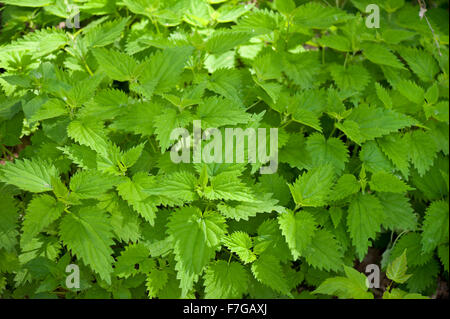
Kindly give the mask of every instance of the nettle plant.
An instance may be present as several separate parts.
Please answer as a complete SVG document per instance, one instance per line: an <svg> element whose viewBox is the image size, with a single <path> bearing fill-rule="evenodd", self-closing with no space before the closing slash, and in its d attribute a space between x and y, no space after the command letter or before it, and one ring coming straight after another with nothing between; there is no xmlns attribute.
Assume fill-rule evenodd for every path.
<svg viewBox="0 0 450 319"><path fill-rule="evenodd" d="M0 296L4 298L337 298L419 298L433 295L441 281L449 280L449 98L448 1L428 1L427 11L415 1L391 0L314 1L160 0L3 0L1 4L0 65L0 145L3 153L0 168ZM201 121L203 128L278 128L278 168L273 174L260 174L261 162L227 163L174 163L169 155L177 140L170 137L174 129L183 128L192 133L192 121ZM381 271L379 282L367 287L365 265L374 263ZM68 269L79 269L79 282L68 280ZM376 19L379 12L379 29L366 19Z"/></svg>

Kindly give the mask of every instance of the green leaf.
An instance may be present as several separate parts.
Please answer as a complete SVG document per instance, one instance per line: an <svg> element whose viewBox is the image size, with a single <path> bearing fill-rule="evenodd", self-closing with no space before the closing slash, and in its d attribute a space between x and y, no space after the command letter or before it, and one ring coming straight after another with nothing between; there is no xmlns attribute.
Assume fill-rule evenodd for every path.
<svg viewBox="0 0 450 319"><path fill-rule="evenodd" d="M379 199L385 213L385 218L382 224L387 228L395 231L416 230L418 218L411 206L410 199L405 196L400 194L396 194L391 192L392 193L377 193L376 195Z"/></svg>
<svg viewBox="0 0 450 319"><path fill-rule="evenodd" d="M288 185L292 196L297 206L308 207L306 206L319 207L325 205L333 183L335 176L333 168L331 165L324 165L312 169L298 177L294 184Z"/></svg>
<svg viewBox="0 0 450 319"><path fill-rule="evenodd" d="M54 0L38 0L34 1L30 0L4 0L3 3L4 4L17 6L30 7L41 7L45 6L50 5L52 4Z"/></svg>
<svg viewBox="0 0 450 319"><path fill-rule="evenodd" d="M151 298L157 297L158 293L167 285L169 279L168 276L168 272L157 269L155 269L147 275L146 286L148 291L148 295L150 299Z"/></svg>
<svg viewBox="0 0 450 319"><path fill-rule="evenodd" d="M435 144L431 137L427 132L420 130L416 130L406 133L405 138L410 148L409 149L410 159L413 164L418 171L419 175L423 176L431 167L433 163L438 151L436 143Z"/></svg>
<svg viewBox="0 0 450 319"><path fill-rule="evenodd" d="M95 207L82 207L79 211L68 214L63 217L60 226L60 237L64 244L76 255L94 270L104 280L108 283L111 283L112 264L114 260L112 256L113 250L110 248L113 243L111 229L107 215L101 210Z"/></svg>
<svg viewBox="0 0 450 319"><path fill-rule="evenodd" d="M171 145L174 141L170 137L174 129L178 128L182 128L188 125L189 122L191 122L191 114L188 112L177 113L174 109L166 109L166 111L159 115L154 118L154 124L156 136L161 148L161 153L164 153Z"/></svg>
<svg viewBox="0 0 450 319"><path fill-rule="evenodd" d="M343 259L344 256L342 247L336 238L331 233L326 230L321 229L316 231L311 243L305 250L304 257L308 264L320 270L324 270L328 271L331 270L338 271L342 270L342 266L344 262Z"/></svg>
<svg viewBox="0 0 450 319"><path fill-rule="evenodd" d="M292 80L295 84L300 86L303 89L309 89L314 87L314 83L320 73L320 68L319 55L313 51L308 51L295 54L286 53L281 56L283 71L288 78ZM313 94L315 91L307 91L303 92L302 91L300 96L305 94L310 98L316 99L321 97L320 94ZM310 101L305 101L300 110L305 111L310 106L308 102ZM297 115L298 120L302 118ZM313 110L309 110L310 112L314 112Z"/></svg>
<svg viewBox="0 0 450 319"><path fill-rule="evenodd" d="M353 199L353 200L350 204L348 212L347 223L348 228L352 242L356 249L359 260L362 260L367 252L370 245L369 239L374 239L377 232L381 231L381 226L384 216L383 207L378 198L370 194L360 194Z"/></svg>
<svg viewBox="0 0 450 319"><path fill-rule="evenodd" d="M131 12L148 16L150 18L152 18L152 14L157 10L160 4L159 2L154 3L154 2L147 0L124 0L123 3Z"/></svg>
<svg viewBox="0 0 450 319"><path fill-rule="evenodd" d="M155 217L155 213L157 210L157 200L145 192L145 188L155 186L154 177L150 176L142 172L134 175L132 180L128 179L117 185L117 189L120 196L130 204L133 208L136 211L148 222L153 225Z"/></svg>
<svg viewBox="0 0 450 319"><path fill-rule="evenodd" d="M334 201L336 201L341 200L350 196L360 191L361 186L360 184L354 175L350 174L343 174L337 181L330 195L330 198Z"/></svg>
<svg viewBox="0 0 450 319"><path fill-rule="evenodd" d="M197 185L197 181L195 176L191 173L186 171L180 171L167 175L163 175L159 176L157 181L143 188L144 193L150 195L155 195L163 197L167 201L181 206L183 203L190 202L197 198L195 191Z"/></svg>
<svg viewBox="0 0 450 319"><path fill-rule="evenodd" d="M15 52L29 53L35 58L39 58L47 55L65 46L68 42L68 38L65 32L62 30L54 28L45 28L47 29L35 30L32 32L28 33L23 37L16 40L9 44L2 47L2 53Z"/></svg>
<svg viewBox="0 0 450 319"><path fill-rule="evenodd" d="M448 241L449 235L449 206L448 202L444 201L433 201L427 209L425 213L423 224L423 233L422 244L423 252L429 252L435 249L438 245L446 240Z"/></svg>
<svg viewBox="0 0 450 319"><path fill-rule="evenodd" d="M368 292L368 287L366 283L366 276L354 269L346 266L344 266L346 277L335 277L329 278L320 284L320 286L312 293L317 294L324 294L338 297L344 299L374 299L373 293Z"/></svg>
<svg viewBox="0 0 450 319"><path fill-rule="evenodd" d="M306 211L302 211L295 213L291 211L288 211L279 215L278 220L282 232L294 257L294 259L298 259L311 243L315 233L317 226L317 224L313 216Z"/></svg>
<svg viewBox="0 0 450 319"><path fill-rule="evenodd" d="M249 279L248 274L244 267L239 263L235 262L227 263L226 261L218 260L210 265L205 271L204 279L205 278L204 284L205 288L205 298L210 299L237 299L242 298L242 295L247 292Z"/></svg>
<svg viewBox="0 0 450 319"><path fill-rule="evenodd" d="M131 81L136 79L140 72L139 64L130 56L124 53L112 50L101 48L97 48L92 50L93 53L103 72L105 72L111 79L119 81Z"/></svg>
<svg viewBox="0 0 450 319"><path fill-rule="evenodd" d="M255 7L254 6L253 4L249 5L225 5L227 4L220 6L218 10L215 11L220 15L217 17L217 21L222 23L235 21L244 14L248 12Z"/></svg>
<svg viewBox="0 0 450 319"><path fill-rule="evenodd" d="M441 268L439 262L433 258L427 264L411 269L412 275L409 279L406 284L406 288L410 291L414 293L424 293L435 285Z"/></svg>
<svg viewBox="0 0 450 319"><path fill-rule="evenodd" d="M238 221L241 220L247 220L251 217L255 216L259 213L269 213L273 211L283 212L285 207L277 205L278 201L277 199L273 199L270 194L263 194L261 199L255 198L252 202L240 201L228 201L225 203L221 203L217 205L217 210L227 218L232 218Z"/></svg>
<svg viewBox="0 0 450 319"><path fill-rule="evenodd" d="M386 290L383 295L383 299L431 299L428 297L424 296L417 293L408 293L397 288L393 288L390 292Z"/></svg>
<svg viewBox="0 0 450 319"><path fill-rule="evenodd" d="M392 99L387 89L386 89L381 85L377 82L376 81L375 86L377 95L379 99L383 102L384 106L388 109L392 109L393 105Z"/></svg>
<svg viewBox="0 0 450 319"><path fill-rule="evenodd" d="M390 133L395 132L402 128L414 125L418 123L415 119L401 113L395 111L383 109L366 105L360 105L352 110L350 114L343 123L337 123L336 127L343 131L347 136L358 144L362 144L363 142L387 135Z"/></svg>
<svg viewBox="0 0 450 319"><path fill-rule="evenodd" d="M258 79L262 81L266 81L280 78L283 68L282 61L280 61L279 56L271 51L267 53L258 55L254 60L252 65L255 70Z"/></svg>
<svg viewBox="0 0 450 319"><path fill-rule="evenodd" d="M427 119L431 118L431 117L441 122L443 122L448 123L449 113L449 102L447 101L440 101L434 105L424 104L423 106ZM446 152L446 150L443 151Z"/></svg>
<svg viewBox="0 0 450 319"><path fill-rule="evenodd" d="M416 2L401 0L379 1L381 29L365 26L374 16L369 0L334 1L275 0L267 1L189 0L34 0L4 0L0 5L0 298L171 298L374 298L365 285L362 267L380 254L383 271L405 251L411 277L402 284L394 282L382 298L421 298L435 294L440 279L448 277L449 170L448 17L444 0L434 1L422 19ZM276 172L257 171L266 164L252 152L252 129L278 129L277 155ZM68 264L80 266L80 289L63 289ZM217 138L237 136L240 129L248 138L236 138L236 147ZM238 150L232 161L241 162L241 145L244 163L228 163L231 149ZM199 148L196 139L200 121L204 139ZM212 158L220 149L222 164Z"/></svg>
<svg viewBox="0 0 450 319"><path fill-rule="evenodd" d="M125 249L117 259L115 266L114 273L119 277L123 278L127 278L134 275L138 273L146 273L154 269L156 265L154 260L149 257L150 253L149 249L145 245L141 243L136 244L128 245ZM136 265L140 265L137 268Z"/></svg>
<svg viewBox="0 0 450 319"><path fill-rule="evenodd" d="M411 276L411 274L406 274L407 268L407 264L406 249L402 254L402 255L396 258L393 262L388 265L386 274L388 278L392 280L397 283L405 283Z"/></svg>
<svg viewBox="0 0 450 319"><path fill-rule="evenodd" d="M237 104L242 105L242 74L238 71L230 69L224 68L219 68L221 69L216 69L209 79L206 86L209 90L213 91L234 102Z"/></svg>
<svg viewBox="0 0 450 319"><path fill-rule="evenodd" d="M439 71L438 65L432 55L428 53L423 50L414 48L402 48L399 52L403 59L405 59L411 69L421 80L426 82L433 81L435 76Z"/></svg>
<svg viewBox="0 0 450 319"><path fill-rule="evenodd" d="M406 178L409 174L409 141L410 140L399 134L391 134L378 140L378 144L383 152L401 172Z"/></svg>
<svg viewBox="0 0 450 319"><path fill-rule="evenodd" d="M279 261L274 257L270 255L259 256L259 259L252 264L251 269L253 274L258 281L266 285L276 291L285 294L290 295L289 287L283 272Z"/></svg>
<svg viewBox="0 0 450 319"><path fill-rule="evenodd" d="M161 105L153 102L145 101L146 102L136 103L132 105L132 112L128 109L123 110L120 115L115 118L113 122L109 127L124 131L129 132L136 134L140 134L144 136L149 136L153 134L155 129L152 121L149 120L160 114Z"/></svg>
<svg viewBox="0 0 450 319"><path fill-rule="evenodd" d="M356 64L346 67L339 65L330 65L330 71L333 79L338 87L342 90L350 90L363 91L368 84L370 80L370 75L368 71L361 65Z"/></svg>
<svg viewBox="0 0 450 319"><path fill-rule="evenodd" d="M250 236L246 233L241 231L237 231L224 238L224 243L228 248L232 252L237 254L244 264L250 263L256 260L256 256L251 249L253 245Z"/></svg>
<svg viewBox="0 0 450 319"><path fill-rule="evenodd" d="M438 255L441 262L445 270L445 271L449 272L449 246L448 244L446 245L442 245L438 247Z"/></svg>
<svg viewBox="0 0 450 319"><path fill-rule="evenodd" d="M255 8L250 12L240 19L237 26L234 27L238 30L252 32L256 35L265 34L273 32L273 30L277 28L280 19L280 15L272 11L265 9L261 9Z"/></svg>
<svg viewBox="0 0 450 319"><path fill-rule="evenodd" d="M338 174L344 170L346 162L348 162L348 151L344 143L340 139L331 137L333 138L326 139L322 134L318 133L314 133L307 138L306 145L306 149L310 154L312 161L313 167L329 164L333 165L337 173Z"/></svg>
<svg viewBox="0 0 450 319"><path fill-rule="evenodd" d="M213 177L211 180L210 186L207 186L203 192L204 197L211 200L215 200L219 199L250 202L255 202L256 199L252 192L246 185L241 182L234 172L225 172Z"/></svg>
<svg viewBox="0 0 450 319"><path fill-rule="evenodd" d="M325 29L335 24L343 22L351 18L343 10L330 6L325 6L321 4L314 2L310 2L300 6L292 12L294 18L293 20L295 24L301 27L306 28Z"/></svg>
<svg viewBox="0 0 450 319"><path fill-rule="evenodd" d="M384 65L389 66L395 68L404 69L403 65L397 57L386 47L380 44L367 43L363 45L363 53L366 58L372 62L376 64Z"/></svg>
<svg viewBox="0 0 450 319"><path fill-rule="evenodd" d="M262 223L260 224L257 230L258 236L254 238L254 247L253 251L258 255L269 255L273 256L279 260L285 262L292 259L290 250L283 236L278 223L276 219L267 219Z"/></svg>
<svg viewBox="0 0 450 319"><path fill-rule="evenodd" d="M141 220L132 208L125 202L119 200L117 206L110 207L111 219L111 225L113 230L116 235L116 238L121 240L124 242L135 242L141 238L141 227L140 229Z"/></svg>
<svg viewBox="0 0 450 319"><path fill-rule="evenodd" d="M46 102L31 116L30 121L34 122L36 121L40 121L57 117L68 114L68 110L65 103L58 99L50 99Z"/></svg>
<svg viewBox="0 0 450 319"><path fill-rule="evenodd" d="M88 44L88 46L95 47L102 47L112 43L116 41L120 36L129 20L129 17L120 19L106 22L89 29L86 31L84 39Z"/></svg>
<svg viewBox="0 0 450 319"><path fill-rule="evenodd" d="M177 264L178 277L181 281L181 287L185 296L188 293L194 283L205 267L214 256L215 252L220 246L226 231L225 219L217 213L211 212L201 212L197 207L185 207L175 211L170 218L168 225L168 230L174 249L175 257Z"/></svg>
<svg viewBox="0 0 450 319"><path fill-rule="evenodd" d="M93 170L82 170L73 175L70 181L70 188L75 194L81 198L97 198L101 195L105 193L119 183L122 179L119 177L110 175Z"/></svg>
<svg viewBox="0 0 450 319"><path fill-rule="evenodd" d="M350 52L351 50L351 44L349 40L344 36L343 36L336 34L332 34L328 35L325 35L318 39L317 40L320 45L324 47L329 47L336 50L346 52Z"/></svg>
<svg viewBox="0 0 450 319"><path fill-rule="evenodd" d="M400 93L410 101L414 103L419 104L423 103L424 99L424 95L425 93L423 89L414 82L409 80L402 80L397 83L396 88Z"/></svg>
<svg viewBox="0 0 450 319"><path fill-rule="evenodd" d="M278 205L286 206L290 199L289 189L285 179L277 174L266 174L259 177L259 182L258 186L261 188L261 192L268 193L272 194L272 197L278 200Z"/></svg>
<svg viewBox="0 0 450 319"><path fill-rule="evenodd" d="M129 149L123 154L122 158L122 162L128 169L128 167L132 167L138 160L142 154L142 152L145 146L145 143L142 143Z"/></svg>
<svg viewBox="0 0 450 319"><path fill-rule="evenodd" d="M247 43L253 35L251 32L242 31L226 30L215 30L211 35L205 42L205 48L208 53L214 54L218 54L223 53L236 47Z"/></svg>
<svg viewBox="0 0 450 319"><path fill-rule="evenodd" d="M433 104L437 103L439 98L439 88L436 82L433 85L429 87L424 96L424 97L428 103Z"/></svg>
<svg viewBox="0 0 450 319"><path fill-rule="evenodd" d="M23 233L21 239L22 243L26 243L30 241L38 234L48 226L60 217L64 210L65 205L60 202L58 202L51 196L45 194L38 196L34 197L30 202L27 208L24 220L22 229Z"/></svg>
<svg viewBox="0 0 450 319"><path fill-rule="evenodd" d="M183 47L169 48L162 51L159 51L150 56L141 66L142 72L139 77L139 85L130 87L132 89L143 95L148 99L150 99L154 92L161 93L172 89L177 83L187 61L192 53L193 48L189 46Z"/></svg>
<svg viewBox="0 0 450 319"><path fill-rule="evenodd" d="M210 127L215 128L222 126L233 126L240 123L247 123L250 119L250 114L246 113L244 109L230 100L213 97L204 100L199 106L197 110L197 115L198 119L202 121L202 127L205 129Z"/></svg>
<svg viewBox="0 0 450 319"><path fill-rule="evenodd" d="M8 162L0 169L0 180L4 182L15 186L26 191L37 193L46 192L52 190L52 185L51 178L59 178L58 170L50 163L41 159L35 158L31 160L26 159L22 160L16 160L14 163Z"/></svg>
<svg viewBox="0 0 450 319"><path fill-rule="evenodd" d="M86 146L75 144L69 146L59 147L57 148L62 151L71 161L80 167L86 169L97 169L97 153Z"/></svg>
<svg viewBox="0 0 450 319"><path fill-rule="evenodd" d="M96 122L93 120L74 120L69 124L67 128L67 135L80 144L88 147L95 151L102 156L107 157L109 145L105 133L103 129L103 123Z"/></svg>
<svg viewBox="0 0 450 319"><path fill-rule="evenodd" d="M414 189L409 186L403 181L399 178L394 175L381 171L373 174L369 183L372 191L381 192L404 193Z"/></svg>
<svg viewBox="0 0 450 319"><path fill-rule="evenodd" d="M4 258L1 253L3 249L7 251L13 251L17 243L17 237L19 233L17 229L18 225L19 215L17 207L13 197L2 193L0 195L0 199L2 204L0 210L0 258L0 271L2 271L2 264L1 259Z"/></svg>
<svg viewBox="0 0 450 319"><path fill-rule="evenodd" d="M396 242L390 253L389 257L389 261L392 261L401 256L404 251L406 251L406 256L408 261L408 265L413 267L425 265L427 263L433 258L433 252L424 253L422 250L422 246L421 242L423 237L418 233L414 232L410 232L400 237Z"/></svg>
<svg viewBox="0 0 450 319"><path fill-rule="evenodd" d="M289 16L296 7L296 5L294 1L292 0L275 0L274 3L275 7L279 12L284 14Z"/></svg>

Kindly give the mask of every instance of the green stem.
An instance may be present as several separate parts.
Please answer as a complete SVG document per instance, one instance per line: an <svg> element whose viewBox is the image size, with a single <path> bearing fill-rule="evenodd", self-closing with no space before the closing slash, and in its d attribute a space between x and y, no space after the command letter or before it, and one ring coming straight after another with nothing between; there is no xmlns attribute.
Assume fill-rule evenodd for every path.
<svg viewBox="0 0 450 319"><path fill-rule="evenodd" d="M347 51L345 58L344 64L344 68L346 68L347 63L348 59L348 53Z"/></svg>
<svg viewBox="0 0 450 319"><path fill-rule="evenodd" d="M233 254L230 250L230 256L228 260L228 264L230 264Z"/></svg>
<svg viewBox="0 0 450 319"><path fill-rule="evenodd" d="M405 234L409 232L410 231L405 230L407 231L404 231L397 236L392 245L392 246L396 246L395 245L397 241L398 240Z"/></svg>
<svg viewBox="0 0 450 319"><path fill-rule="evenodd" d="M291 18L290 16L288 22L287 27L285 40L286 46L287 44L289 39L289 35L290 27Z"/></svg>
<svg viewBox="0 0 450 319"><path fill-rule="evenodd" d="M84 65L87 71L90 75L91 76L93 76L93 73L89 67L86 61L84 60L83 59Z"/></svg>
<svg viewBox="0 0 450 319"><path fill-rule="evenodd" d="M328 138L332 137L336 130L337 129L335 125L334 125L333 129L330 134Z"/></svg>
<svg viewBox="0 0 450 319"><path fill-rule="evenodd" d="M14 154L9 150L2 144L0 144L1 146L1 148L4 153L6 152L11 158L15 158Z"/></svg>
<svg viewBox="0 0 450 319"><path fill-rule="evenodd" d="M251 105L246 109L247 111L261 102L263 100L259 100L257 101Z"/></svg>
<svg viewBox="0 0 450 319"><path fill-rule="evenodd" d="M152 17L151 20L151 21L154 26L155 26L158 36L161 35L158 24L157 20L156 22Z"/></svg>
<svg viewBox="0 0 450 319"><path fill-rule="evenodd" d="M289 120L283 124L280 128L283 128L287 126L293 122L293 120L291 119Z"/></svg>

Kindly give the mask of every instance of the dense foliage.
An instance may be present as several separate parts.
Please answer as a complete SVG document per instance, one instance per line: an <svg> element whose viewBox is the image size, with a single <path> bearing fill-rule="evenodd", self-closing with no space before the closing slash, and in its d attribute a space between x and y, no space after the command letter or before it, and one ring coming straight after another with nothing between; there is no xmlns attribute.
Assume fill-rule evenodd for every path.
<svg viewBox="0 0 450 319"><path fill-rule="evenodd" d="M0 146L3 154L0 169L0 296L4 298L238 298L410 298L431 297L449 276L449 98L448 1L428 1L426 13L416 1L392 0L313 1L161 0L3 0L1 8L0 60ZM262 163L236 164L175 164L170 157L172 129L185 126L191 133L193 120L201 120L205 127L278 128L279 165L276 174L259 174ZM364 269L370 262L382 268L380 288L367 288ZM66 287L68 264L80 266L81 284L79 289ZM368 3L380 5L380 28L366 27ZM79 28L74 12L79 9Z"/></svg>

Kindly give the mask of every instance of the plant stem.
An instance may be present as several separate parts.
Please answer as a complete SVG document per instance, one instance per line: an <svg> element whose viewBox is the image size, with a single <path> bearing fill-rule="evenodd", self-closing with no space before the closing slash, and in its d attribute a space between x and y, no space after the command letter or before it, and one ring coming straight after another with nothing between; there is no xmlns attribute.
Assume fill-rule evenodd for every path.
<svg viewBox="0 0 450 319"><path fill-rule="evenodd" d="M4 153L6 152L11 158L15 158L14 154L9 150L2 144L0 144L1 148Z"/></svg>
<svg viewBox="0 0 450 319"><path fill-rule="evenodd" d="M344 63L344 67L345 69L347 64L348 58L348 52L347 52L345 58Z"/></svg>

